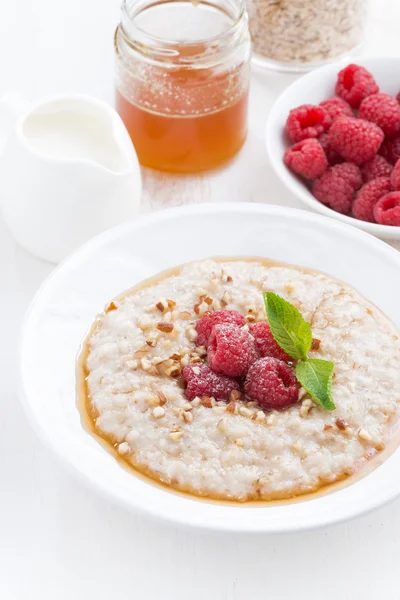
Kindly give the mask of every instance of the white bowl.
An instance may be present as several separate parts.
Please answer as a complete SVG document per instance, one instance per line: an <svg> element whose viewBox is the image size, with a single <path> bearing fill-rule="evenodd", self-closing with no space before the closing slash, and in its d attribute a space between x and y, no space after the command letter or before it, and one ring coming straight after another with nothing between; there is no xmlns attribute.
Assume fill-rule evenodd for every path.
<svg viewBox="0 0 400 600"><path fill-rule="evenodd" d="M290 110L302 104L316 104L333 95L338 71L349 63L348 57L347 60L320 68L301 77L285 89L276 100L269 114L266 129L266 146L273 169L285 186L302 202L310 208L322 214L357 227L382 239L389 240L400 240L400 227L387 226L366 222L338 213L318 201L307 188L303 181L288 169L283 162L283 156L285 151L290 145L287 138L284 134L284 127ZM400 91L400 56L398 57L364 58L356 58L352 61L365 67L371 71L382 91L395 95Z"/></svg>
<svg viewBox="0 0 400 600"><path fill-rule="evenodd" d="M141 511L171 522L208 530L263 533L302 530L337 522L359 515L396 497L400 492L400 449L370 474L348 486L317 498L286 504L254 506L224 504L201 501L170 492L146 482L124 469L82 428L76 404L75 373L77 355L80 345L96 315L111 298L140 281L168 268L185 262L210 256L261 256L324 271L352 285L379 307L400 327L400 254L384 243L354 228L308 212L274 206L238 203L234 204L196 205L161 211L108 231L87 243L54 271L35 297L25 322L21 348L21 393L27 414L43 440L84 482L110 499L132 510Z"/></svg>

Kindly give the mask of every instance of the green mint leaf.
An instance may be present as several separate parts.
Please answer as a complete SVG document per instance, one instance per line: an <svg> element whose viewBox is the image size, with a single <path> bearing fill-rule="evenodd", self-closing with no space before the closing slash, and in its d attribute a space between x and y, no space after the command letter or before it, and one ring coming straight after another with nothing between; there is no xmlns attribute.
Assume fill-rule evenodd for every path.
<svg viewBox="0 0 400 600"><path fill-rule="evenodd" d="M306 322L297 308L273 292L264 292L264 299L268 320L273 337L282 349L292 358L298 360L300 359L305 360L311 348L312 340L312 334L310 324Z"/></svg>
<svg viewBox="0 0 400 600"><path fill-rule="evenodd" d="M296 377L300 383L318 404L326 410L331 411L336 408L332 397L332 382L334 367L334 362L318 359L310 358L304 361L299 361L296 365Z"/></svg>

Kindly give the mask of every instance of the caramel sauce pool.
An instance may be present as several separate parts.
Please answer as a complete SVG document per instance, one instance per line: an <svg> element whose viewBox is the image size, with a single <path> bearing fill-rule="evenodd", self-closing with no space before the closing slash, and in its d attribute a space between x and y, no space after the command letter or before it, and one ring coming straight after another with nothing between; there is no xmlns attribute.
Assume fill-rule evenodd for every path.
<svg viewBox="0 0 400 600"><path fill-rule="evenodd" d="M116 443L111 443L110 436L105 436L96 425L97 412L92 405L87 383L88 374L87 359L89 352L89 342L99 324L101 318L108 310L113 310L111 301L103 312L96 319L83 342L77 359L76 368L77 393L76 402L83 428L108 452L113 456L120 466L148 484L162 489L168 493L172 493L198 501L215 503L233 506L253 507L273 506L316 499L325 495L344 488L352 484L366 476L381 465L393 454L400 444L400 419L392 422L387 436L388 442L383 450L364 455L367 462L350 474L345 474L333 482L320 481L319 486L309 492L276 498L242 501L221 499L217 497L201 496L189 489L184 491L177 489L170 485L159 480L149 469L142 465L133 465L116 451ZM114 300L121 301L126 297L155 284L180 272L185 265L181 265L162 272L141 282L117 296ZM321 273L321 272L259 257L212 257L212 260L223 262L243 261L248 262L257 262L265 266L274 266L289 267L305 273ZM374 310L381 312L379 308L370 303Z"/></svg>

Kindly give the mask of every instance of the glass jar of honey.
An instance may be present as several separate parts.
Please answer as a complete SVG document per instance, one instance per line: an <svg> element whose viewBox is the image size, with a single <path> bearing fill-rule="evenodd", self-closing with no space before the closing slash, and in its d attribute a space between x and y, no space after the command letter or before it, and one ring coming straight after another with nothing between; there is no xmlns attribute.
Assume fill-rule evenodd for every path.
<svg viewBox="0 0 400 600"><path fill-rule="evenodd" d="M165 171L187 173L210 169L233 157L243 145L246 137L251 45L244 0L206 0L194 3L190 0L123 0L122 17L115 34L116 64L116 107L128 130L142 165Z"/></svg>

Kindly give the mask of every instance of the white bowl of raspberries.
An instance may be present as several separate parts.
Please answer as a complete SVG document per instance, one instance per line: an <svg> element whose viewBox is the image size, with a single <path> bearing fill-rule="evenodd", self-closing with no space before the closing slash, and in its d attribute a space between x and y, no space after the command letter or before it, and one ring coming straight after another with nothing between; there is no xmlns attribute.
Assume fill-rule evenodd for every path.
<svg viewBox="0 0 400 600"><path fill-rule="evenodd" d="M271 110L267 123L266 143L271 163L278 176L300 201L316 211L357 227L386 240L400 240L400 78L400 57L362 58L355 64L333 64L314 71L300 78L282 93Z"/></svg>

